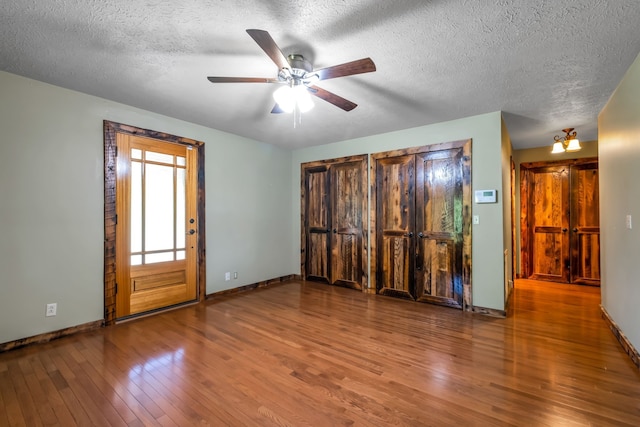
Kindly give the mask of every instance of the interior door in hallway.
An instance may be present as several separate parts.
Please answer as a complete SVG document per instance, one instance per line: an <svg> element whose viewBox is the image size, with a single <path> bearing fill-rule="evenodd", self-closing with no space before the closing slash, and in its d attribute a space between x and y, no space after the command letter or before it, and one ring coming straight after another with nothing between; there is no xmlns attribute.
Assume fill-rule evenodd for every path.
<svg viewBox="0 0 640 427"><path fill-rule="evenodd" d="M530 201L532 245L532 270L530 279L569 282L570 265L569 204L569 167L563 165L542 167L531 170L532 192Z"/></svg>
<svg viewBox="0 0 640 427"><path fill-rule="evenodd" d="M597 159L578 159L572 161L537 163L525 163L521 165L522 235L522 270L524 277L540 280L595 285L600 285L599 204L598 167Z"/></svg>
<svg viewBox="0 0 640 427"><path fill-rule="evenodd" d="M118 156L117 161L116 207L118 221L116 227L116 318L121 318L179 304L197 299L197 213L196 200L197 178L197 151L184 145L169 143L149 138L117 133Z"/></svg>
<svg viewBox="0 0 640 427"><path fill-rule="evenodd" d="M599 176L597 163L584 164L572 166L571 173L571 282L592 285L600 285L600 238L599 215Z"/></svg>
<svg viewBox="0 0 640 427"><path fill-rule="evenodd" d="M366 190L366 156L354 156L346 158L306 163L302 165L302 260L303 278L363 290L366 279L364 268L364 235Z"/></svg>

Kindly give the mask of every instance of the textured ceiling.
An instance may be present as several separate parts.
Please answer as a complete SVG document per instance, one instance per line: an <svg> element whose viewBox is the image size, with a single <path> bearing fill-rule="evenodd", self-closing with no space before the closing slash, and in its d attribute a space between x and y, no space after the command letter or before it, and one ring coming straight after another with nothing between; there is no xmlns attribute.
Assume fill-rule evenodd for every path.
<svg viewBox="0 0 640 427"><path fill-rule="evenodd" d="M597 115L640 50L640 3L636 0L576 0L572 1L504 0L414 1L330 0L269 1L257 0L185 0L179 1L125 0L2 0L0 7L0 69L10 72L265 142L291 148L317 145L502 110L515 149L549 145L563 127L575 127L581 140L597 139ZM250 28L267 30L285 54L302 53L317 69L371 56L377 67L377 72L318 82L319 86L359 104L349 113L317 98L315 108L294 128L291 114L269 114L274 103L271 96L278 84L211 84L206 76L276 77L276 66L246 32Z"/></svg>

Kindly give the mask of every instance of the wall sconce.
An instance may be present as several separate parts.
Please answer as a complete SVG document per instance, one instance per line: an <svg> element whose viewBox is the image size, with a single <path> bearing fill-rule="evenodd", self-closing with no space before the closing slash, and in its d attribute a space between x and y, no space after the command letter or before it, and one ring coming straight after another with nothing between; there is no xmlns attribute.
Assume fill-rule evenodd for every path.
<svg viewBox="0 0 640 427"><path fill-rule="evenodd" d="M577 151L581 150L581 146L577 137L577 132L574 131L574 128L567 128L562 130L566 135L561 137L557 135L554 138L555 143L554 144L551 153L555 154L560 153Z"/></svg>

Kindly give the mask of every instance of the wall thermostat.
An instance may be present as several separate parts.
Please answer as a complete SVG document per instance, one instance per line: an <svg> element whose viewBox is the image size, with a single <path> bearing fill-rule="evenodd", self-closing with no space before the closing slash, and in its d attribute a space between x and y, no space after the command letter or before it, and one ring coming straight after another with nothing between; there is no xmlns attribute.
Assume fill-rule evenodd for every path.
<svg viewBox="0 0 640 427"><path fill-rule="evenodd" d="M475 193L475 203L496 203L497 201L497 190L493 189L495 190L476 190Z"/></svg>

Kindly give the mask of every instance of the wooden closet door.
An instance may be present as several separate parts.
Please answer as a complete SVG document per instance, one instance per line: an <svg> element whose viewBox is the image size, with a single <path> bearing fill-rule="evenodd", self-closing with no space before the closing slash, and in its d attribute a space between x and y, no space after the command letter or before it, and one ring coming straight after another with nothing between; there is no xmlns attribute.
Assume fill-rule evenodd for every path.
<svg viewBox="0 0 640 427"><path fill-rule="evenodd" d="M364 197L362 185L364 171L362 161L354 161L330 165L330 180L329 189L331 196L331 218L332 224L330 261L331 283L362 290L362 257L363 203Z"/></svg>
<svg viewBox="0 0 640 427"><path fill-rule="evenodd" d="M418 154L416 161L416 251L416 299L420 301L436 303L459 308L463 306L462 260L463 224L462 200L463 196L462 149L451 149Z"/></svg>
<svg viewBox="0 0 640 427"><path fill-rule="evenodd" d="M377 160L376 173L377 204L376 208L377 246L378 255L377 278L377 293L415 299L414 262L414 254L413 233L415 225L415 155L407 155Z"/></svg>
<svg viewBox="0 0 640 427"><path fill-rule="evenodd" d="M306 254L305 263L306 279L319 280L330 284L329 244L330 226L331 221L329 207L329 173L327 165L305 169L305 222Z"/></svg>
<svg viewBox="0 0 640 427"><path fill-rule="evenodd" d="M549 166L531 170L532 189L529 210L531 215L530 226L532 250L531 257L532 279L565 282L569 282L570 264L569 197L569 166Z"/></svg>
<svg viewBox="0 0 640 427"><path fill-rule="evenodd" d="M571 167L571 278L571 282L600 286L600 239L599 216L599 184L598 163L576 165Z"/></svg>

